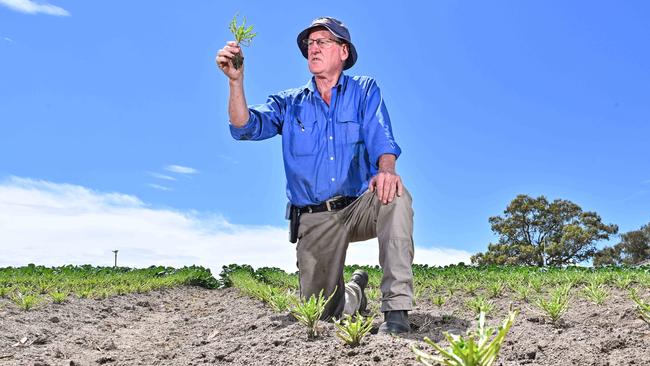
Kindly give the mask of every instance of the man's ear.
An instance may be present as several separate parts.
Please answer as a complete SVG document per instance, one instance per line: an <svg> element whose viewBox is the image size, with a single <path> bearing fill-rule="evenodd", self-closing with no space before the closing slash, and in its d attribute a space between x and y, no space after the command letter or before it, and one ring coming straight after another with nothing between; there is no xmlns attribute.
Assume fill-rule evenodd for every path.
<svg viewBox="0 0 650 366"><path fill-rule="evenodd" d="M349 58L349 46L347 43L343 43L342 51L341 52L342 60L345 61Z"/></svg>

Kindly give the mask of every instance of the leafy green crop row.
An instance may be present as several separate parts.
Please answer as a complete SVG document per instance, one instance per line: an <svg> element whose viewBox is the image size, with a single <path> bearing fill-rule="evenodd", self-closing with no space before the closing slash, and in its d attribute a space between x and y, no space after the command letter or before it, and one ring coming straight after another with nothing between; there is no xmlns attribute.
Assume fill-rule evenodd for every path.
<svg viewBox="0 0 650 366"><path fill-rule="evenodd" d="M604 285L626 290L632 287L650 288L650 268L614 267L603 267L596 269L584 267L552 268L545 268L521 266L492 266L480 267L457 265L442 267L430 267L426 265L414 265L413 269L416 300L426 295L430 296L446 294L451 295L458 292L474 296L480 293L492 298L500 297L509 290L524 300L533 293L538 294L547 293L551 289L567 286L574 288L586 287L585 294L595 295L595 299L601 299L605 296L601 290ZM223 267L219 281L221 287L231 287L230 274L237 272L247 272L255 279L270 286L298 290L298 274L288 274L280 269L267 267L254 270L251 266L234 264ZM345 266L344 278L348 280L356 269L365 269L369 275L368 292L372 293L379 288L383 271L377 266Z"/></svg>
<svg viewBox="0 0 650 366"><path fill-rule="evenodd" d="M187 285L214 288L218 287L218 283L209 270L202 267L194 266L175 269L170 267L154 266L144 269L135 269L123 267L95 267L88 265L77 266L69 265L58 267L48 267L31 264L24 267L12 267L0 268L0 298L9 298L22 309L28 310L48 299L55 303L64 303L70 295L82 298L94 298L98 299L130 293L140 293L158 289Z"/></svg>

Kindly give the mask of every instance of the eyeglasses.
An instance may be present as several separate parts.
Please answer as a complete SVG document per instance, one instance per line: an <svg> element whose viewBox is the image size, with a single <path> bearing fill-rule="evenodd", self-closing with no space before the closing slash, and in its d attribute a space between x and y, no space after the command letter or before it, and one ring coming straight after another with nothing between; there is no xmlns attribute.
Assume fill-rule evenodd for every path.
<svg viewBox="0 0 650 366"><path fill-rule="evenodd" d="M309 48L313 47L315 44L320 48L326 49L331 47L334 44L342 44L342 42L337 40L326 38L319 38L317 39L305 39L302 41L303 45Z"/></svg>

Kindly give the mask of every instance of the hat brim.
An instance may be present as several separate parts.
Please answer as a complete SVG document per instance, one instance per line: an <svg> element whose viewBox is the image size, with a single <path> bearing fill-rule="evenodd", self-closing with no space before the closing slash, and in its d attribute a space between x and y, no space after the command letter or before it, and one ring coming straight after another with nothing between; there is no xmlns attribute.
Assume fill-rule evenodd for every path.
<svg viewBox="0 0 650 366"><path fill-rule="evenodd" d="M340 40L344 41L349 47L349 55L344 65L343 69L347 70L353 66L356 62L358 55L355 47L350 41L346 39L326 25L324 24L318 24L309 27L304 30L300 32L297 38L297 43L300 50L302 54L305 58L308 58L308 51L307 46L303 44L303 40L307 39L312 30L316 28L325 28L336 37Z"/></svg>

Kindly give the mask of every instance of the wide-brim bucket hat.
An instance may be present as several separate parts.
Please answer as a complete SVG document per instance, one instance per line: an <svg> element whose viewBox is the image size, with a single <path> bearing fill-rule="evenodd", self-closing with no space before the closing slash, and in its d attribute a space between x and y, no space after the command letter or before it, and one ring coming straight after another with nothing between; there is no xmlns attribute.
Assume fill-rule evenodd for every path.
<svg viewBox="0 0 650 366"><path fill-rule="evenodd" d="M352 67L355 63L357 59L357 51L351 40L350 34L346 26L340 21L331 17L320 17L312 21L310 26L298 34L297 40L298 46L304 58L308 58L308 47L303 42L303 40L307 39L312 30L316 28L323 27L330 31L332 34L340 40L346 42L349 46L349 56L344 65L343 69L346 70Z"/></svg>

